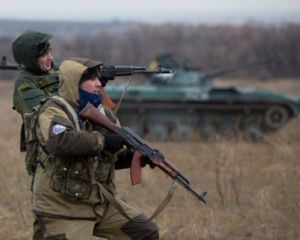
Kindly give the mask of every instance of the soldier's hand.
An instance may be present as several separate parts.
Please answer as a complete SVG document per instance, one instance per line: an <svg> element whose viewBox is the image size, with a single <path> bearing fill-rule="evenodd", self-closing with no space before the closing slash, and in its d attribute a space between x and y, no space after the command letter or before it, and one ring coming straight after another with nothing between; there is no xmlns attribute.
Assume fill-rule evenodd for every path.
<svg viewBox="0 0 300 240"><path fill-rule="evenodd" d="M145 154L142 154L141 158L142 162L142 167L144 167L148 164L151 168L152 169L154 169L156 167L154 163L150 160L149 156Z"/></svg>
<svg viewBox="0 0 300 240"><path fill-rule="evenodd" d="M101 83L102 87L105 87L108 81L110 80L114 80L114 77L110 76L102 75L101 76L99 79Z"/></svg>
<svg viewBox="0 0 300 240"><path fill-rule="evenodd" d="M123 138L116 134L103 134L105 141L105 148L113 154L119 151L126 143L123 139Z"/></svg>

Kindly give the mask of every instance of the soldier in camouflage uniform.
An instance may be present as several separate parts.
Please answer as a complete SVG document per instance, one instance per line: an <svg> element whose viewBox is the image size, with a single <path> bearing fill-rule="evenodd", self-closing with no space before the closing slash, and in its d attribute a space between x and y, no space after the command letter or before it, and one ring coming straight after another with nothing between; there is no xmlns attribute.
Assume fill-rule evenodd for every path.
<svg viewBox="0 0 300 240"><path fill-rule="evenodd" d="M30 30L26 30L12 43L12 50L14 58L17 63L25 66L25 68L20 72L15 81L13 100L14 109L20 113L22 117L34 107L39 104L41 99L57 93L58 84L43 89L39 89L44 85L57 80L55 77L51 77L39 79L36 76L52 74L58 71L58 65L53 64L53 58L50 52L51 49L49 41L53 36L50 34L37 32Z"/></svg>
<svg viewBox="0 0 300 240"><path fill-rule="evenodd" d="M147 220L145 215L118 198L114 182L115 169L129 168L133 153L127 150L121 137L84 119L80 119L77 114L89 103L93 104L101 113L105 115L114 123L120 127L119 121L112 112L102 104L102 97L98 90L101 85L99 78L99 67L103 63L81 58L75 58L64 61L60 66L59 73L59 95L64 101L54 97L47 100L41 107L36 128L38 137L40 141L39 154L40 162L36 170L33 194L33 211L37 216L43 232L45 239L62 239L75 240L90 239L94 236L110 239L159 239L158 227L153 222L139 223ZM116 209L106 197L106 190L120 204L128 216L138 222L128 220Z"/></svg>
<svg viewBox="0 0 300 240"><path fill-rule="evenodd" d="M53 36L51 34L43 33L30 30L26 30L12 43L12 51L15 61L19 64L21 64L26 67L20 72L15 81L13 100L13 107L23 118L24 114L30 112L32 108L39 104L41 99L53 95L57 95L58 84L42 89L40 87L51 82L56 81L55 77L52 77L41 79L34 77L36 76L52 74L58 71L58 65L53 64L53 58L50 52L51 49L49 41ZM42 240L43 238L37 221L35 219L33 226L33 240ZM21 151L26 151L24 139L24 130L22 124L21 139Z"/></svg>

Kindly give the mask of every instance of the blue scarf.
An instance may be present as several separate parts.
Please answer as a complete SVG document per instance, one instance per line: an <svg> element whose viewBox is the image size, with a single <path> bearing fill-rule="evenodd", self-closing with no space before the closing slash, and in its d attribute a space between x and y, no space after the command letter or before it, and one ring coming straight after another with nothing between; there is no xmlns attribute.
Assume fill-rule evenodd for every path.
<svg viewBox="0 0 300 240"><path fill-rule="evenodd" d="M96 94L87 92L81 89L79 89L79 105L77 113L81 112L88 103L90 103L95 107L97 108L102 102L103 100L102 94Z"/></svg>

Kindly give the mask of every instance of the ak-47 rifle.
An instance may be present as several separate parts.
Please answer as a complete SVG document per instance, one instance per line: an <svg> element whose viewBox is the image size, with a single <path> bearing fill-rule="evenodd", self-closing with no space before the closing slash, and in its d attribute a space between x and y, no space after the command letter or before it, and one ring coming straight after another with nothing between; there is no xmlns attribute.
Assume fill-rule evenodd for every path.
<svg viewBox="0 0 300 240"><path fill-rule="evenodd" d="M113 103L104 90L104 88L109 80L114 80L115 77L124 76L129 76L138 74L142 75L153 74L167 74L174 73L174 71L172 70L159 67L157 70L148 70L143 66L107 66L105 65L100 67L100 73L101 77L100 79L102 87L100 91L103 96L104 101L104 105L105 105L112 110L113 108L114 110L115 115L116 114L118 110L121 103L122 97L121 98L117 104ZM56 77L57 80L45 85L44 85L39 88L43 89L59 82L58 79L58 74L54 74L50 75L36 76L38 78ZM129 82L128 82L124 90L123 94L124 94L127 88Z"/></svg>
<svg viewBox="0 0 300 240"><path fill-rule="evenodd" d="M204 198L207 193L206 191L200 195L191 188L189 184L189 180L170 162L157 150L152 148L138 136L127 127L119 127L111 122L110 122L108 118L102 114L91 104L87 104L85 108L79 113L79 116L89 120L94 123L122 137L124 141L129 149L134 151L133 157L130 170L132 185L134 185L142 182L141 169L141 155L146 154L155 166L159 168L169 176L180 184L200 201L206 202Z"/></svg>
<svg viewBox="0 0 300 240"><path fill-rule="evenodd" d="M167 74L174 73L174 71L172 70L159 67L157 70L146 70L146 67L142 66L119 66L105 65L100 67L101 83L104 88L108 80L114 80L116 76L117 77L124 76L129 76L139 74L145 75L150 74ZM58 77L58 74L54 74L50 75L36 76L38 78L46 78L51 76ZM57 83L58 82L54 82L43 86L41 87L44 88L48 87L53 84Z"/></svg>

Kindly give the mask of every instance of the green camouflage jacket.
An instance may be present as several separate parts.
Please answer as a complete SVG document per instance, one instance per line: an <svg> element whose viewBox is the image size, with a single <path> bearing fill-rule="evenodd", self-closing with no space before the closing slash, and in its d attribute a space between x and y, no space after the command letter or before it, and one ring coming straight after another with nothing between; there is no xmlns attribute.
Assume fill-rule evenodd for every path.
<svg viewBox="0 0 300 240"><path fill-rule="evenodd" d="M23 116L24 114L28 112L34 107L40 103L40 100L51 95L56 95L58 88L58 84L42 89L40 87L54 81L58 81L54 78L56 77L51 77L42 79L38 79L34 76L48 75L54 73L58 71L58 65L52 64L52 69L48 72L41 70L38 64L38 46L39 44L49 40L52 36L51 34L47 34L33 31L31 30L26 30L13 42L12 47L12 51L14 58L17 63L25 66L25 69L20 72L15 81L14 91L13 98L13 108Z"/></svg>

